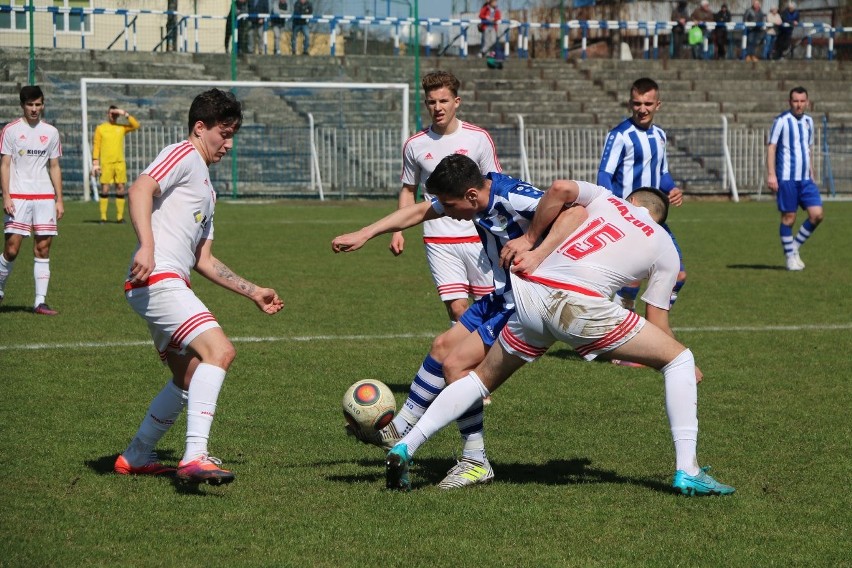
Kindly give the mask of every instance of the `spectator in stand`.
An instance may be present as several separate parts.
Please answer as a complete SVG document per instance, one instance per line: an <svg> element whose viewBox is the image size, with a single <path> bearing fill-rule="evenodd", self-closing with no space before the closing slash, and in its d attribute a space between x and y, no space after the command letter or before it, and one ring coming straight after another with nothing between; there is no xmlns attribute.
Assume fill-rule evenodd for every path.
<svg viewBox="0 0 852 568"><path fill-rule="evenodd" d="M269 0L248 0L247 4L248 12L251 16L248 21L247 53L252 54L256 52L260 54L264 54L264 45L263 36L266 19L261 17L256 16L260 14L269 14L270 10L269 4Z"/></svg>
<svg viewBox="0 0 852 568"><path fill-rule="evenodd" d="M713 31L714 55L714 59L726 59L728 36L728 32L725 25L731 21L731 15L726 4L722 4L720 11L714 15L714 22L717 24Z"/></svg>
<svg viewBox="0 0 852 568"><path fill-rule="evenodd" d="M689 39L689 43L692 49L693 59L704 59L703 46L703 34L706 33L706 23L713 22L715 17L709 5L709 0L701 0L699 7L694 10L690 16L693 23L700 27L702 34L701 41L695 41L698 40L697 32L690 33Z"/></svg>
<svg viewBox="0 0 852 568"><path fill-rule="evenodd" d="M747 37L747 44L745 58L746 61L758 61L757 50L760 44L763 40L766 32L762 26L766 21L766 16L762 9L760 0L753 0L751 7L744 13L743 20L744 23L754 23L755 27L749 27L746 29Z"/></svg>
<svg viewBox="0 0 852 568"><path fill-rule="evenodd" d="M763 55L763 59L768 60L772 54L777 36L778 29L782 23L782 20L777 7L772 7L767 15L766 20L767 27Z"/></svg>
<svg viewBox="0 0 852 568"><path fill-rule="evenodd" d="M689 18L686 1L681 0L677 4L676 8L672 11L670 20L676 23L672 29L671 42L672 47L671 58L680 60L685 37L685 25Z"/></svg>
<svg viewBox="0 0 852 568"><path fill-rule="evenodd" d="M313 14L313 6L309 0L296 0L293 9L291 44L291 54L296 55L296 42L297 34L301 33L303 37L303 55L309 55L310 39L309 33L308 20L303 16L309 16Z"/></svg>
<svg viewBox="0 0 852 568"><path fill-rule="evenodd" d="M247 18L237 19L237 31L238 53L243 54L248 53L249 35L249 22ZM240 15L248 13L248 0L236 0L236 5L237 17L239 18Z"/></svg>
<svg viewBox="0 0 852 568"><path fill-rule="evenodd" d="M781 59L789 49L791 52L790 54L792 58L792 51L791 47L794 28L798 26L800 19L800 14L795 3L791 1L787 4L787 9L780 14L782 25L778 28L775 49L772 59Z"/></svg>
<svg viewBox="0 0 852 568"><path fill-rule="evenodd" d="M482 35L482 43L479 56L483 57L490 51L494 49L497 42L498 21L502 18L501 13L497 5L497 0L487 0L482 6L479 12L479 17L481 21L478 28Z"/></svg>
<svg viewBox="0 0 852 568"><path fill-rule="evenodd" d="M286 0L271 0L270 11L271 15L270 22L274 37L274 54L278 55L281 51L281 33L286 23L286 18L281 16L282 12L286 13L288 9L288 4Z"/></svg>

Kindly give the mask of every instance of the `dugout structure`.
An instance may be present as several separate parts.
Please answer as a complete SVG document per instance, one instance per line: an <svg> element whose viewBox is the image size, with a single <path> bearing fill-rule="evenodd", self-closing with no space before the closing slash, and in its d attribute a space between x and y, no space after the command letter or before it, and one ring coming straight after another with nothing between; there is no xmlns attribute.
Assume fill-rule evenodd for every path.
<svg viewBox="0 0 852 568"><path fill-rule="evenodd" d="M83 196L86 201L97 197L96 181L91 176L91 147L94 127L105 120L107 107L112 104L126 109L141 121L141 128L125 137L128 184L168 145L186 139L189 106L197 94L213 87L233 91L244 107L244 120L227 163L211 168L211 180L220 195L235 197L324 197L330 192L341 197L366 196L398 190L402 146L409 135L410 87L405 83L291 82L192 80L161 80L86 77L80 80Z"/></svg>

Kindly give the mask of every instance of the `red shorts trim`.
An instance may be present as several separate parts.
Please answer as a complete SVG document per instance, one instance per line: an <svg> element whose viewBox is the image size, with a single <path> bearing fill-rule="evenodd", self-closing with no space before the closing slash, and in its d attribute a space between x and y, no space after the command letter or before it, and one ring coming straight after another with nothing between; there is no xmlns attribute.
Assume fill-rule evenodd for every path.
<svg viewBox="0 0 852 568"><path fill-rule="evenodd" d="M55 200L55 194L10 194L10 197L14 199L31 200Z"/></svg>

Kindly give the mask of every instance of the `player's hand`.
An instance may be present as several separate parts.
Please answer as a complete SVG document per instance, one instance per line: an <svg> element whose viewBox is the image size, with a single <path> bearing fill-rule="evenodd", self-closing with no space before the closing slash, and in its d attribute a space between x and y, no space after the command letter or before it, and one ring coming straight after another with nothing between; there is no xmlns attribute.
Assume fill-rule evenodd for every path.
<svg viewBox="0 0 852 568"><path fill-rule="evenodd" d="M770 172L767 177L767 185L771 191L776 192L778 191L778 183L776 175Z"/></svg>
<svg viewBox="0 0 852 568"><path fill-rule="evenodd" d="M332 249L335 253L344 252L352 252L362 247L367 239L361 237L359 232L351 233L338 236L332 242Z"/></svg>
<svg viewBox="0 0 852 568"><path fill-rule="evenodd" d="M511 272L522 274L530 274L539 266L544 259L542 255L537 252L537 248L533 250L517 254L515 257L511 267Z"/></svg>
<svg viewBox="0 0 852 568"><path fill-rule="evenodd" d="M509 269L512 267L513 261L517 255L531 250L534 243L530 243L525 234L515 239L508 241L501 250L500 257L501 266L505 269Z"/></svg>
<svg viewBox="0 0 852 568"><path fill-rule="evenodd" d="M680 207L683 202L683 193L681 189L675 186L668 194L669 203L671 206Z"/></svg>
<svg viewBox="0 0 852 568"><path fill-rule="evenodd" d="M4 212L10 216L14 217L15 211L14 200L10 197L5 197L4 195L3 204Z"/></svg>
<svg viewBox="0 0 852 568"><path fill-rule="evenodd" d="M264 312L270 315L272 315L280 311L284 307L284 303L277 294L274 289L268 288L257 288L257 289L253 298L257 306Z"/></svg>
<svg viewBox="0 0 852 568"><path fill-rule="evenodd" d="M702 372L697 365L695 366L696 384L697 384L701 383L704 377L703 373Z"/></svg>
<svg viewBox="0 0 852 568"><path fill-rule="evenodd" d="M399 256L403 253L405 240L402 231L393 233L389 247L389 249L395 256Z"/></svg>
<svg viewBox="0 0 852 568"><path fill-rule="evenodd" d="M57 200L55 205L56 217L57 221L61 220L64 215L64 204L62 200Z"/></svg>
<svg viewBox="0 0 852 568"><path fill-rule="evenodd" d="M130 282L136 284L145 282L152 273L155 267L153 248L141 248L135 253L130 270Z"/></svg>
<svg viewBox="0 0 852 568"><path fill-rule="evenodd" d="M92 168L92 174L95 176L99 176L101 172L101 169L99 165L93 165Z"/></svg>

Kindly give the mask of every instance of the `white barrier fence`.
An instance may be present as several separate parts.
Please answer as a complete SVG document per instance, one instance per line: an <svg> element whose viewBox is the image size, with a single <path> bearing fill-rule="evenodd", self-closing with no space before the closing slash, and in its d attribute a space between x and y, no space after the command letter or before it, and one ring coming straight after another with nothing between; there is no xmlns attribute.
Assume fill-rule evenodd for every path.
<svg viewBox="0 0 852 568"><path fill-rule="evenodd" d="M351 128L319 127L314 130L317 172L312 176L311 131L306 127L283 127L246 126L238 134L233 170L224 163L211 168L212 181L220 194L242 197L257 196L280 197L320 197L319 179L327 197L394 197L400 189L399 177L402 169L399 130L392 128ZM717 129L669 129L669 164L674 179L689 194L737 196L731 190L736 187L740 196L758 196L766 191L765 159L767 128L728 128L726 138L729 155L724 154L721 126ZM498 129L492 131L505 172L544 188L554 179L565 178L595 181L607 129L603 128L552 128ZM149 164L164 145L186 138L185 128L144 124L141 129L126 138L126 151L130 181ZM839 194L852 195L852 136L847 136L846 147L833 149L831 160ZM823 184L827 155L820 151L824 127L817 124L814 167L817 182L825 194L831 189ZM74 140L63 142L67 158L73 159ZM67 179L67 193L76 194L74 179ZM700 147L691 149L698 139Z"/></svg>

